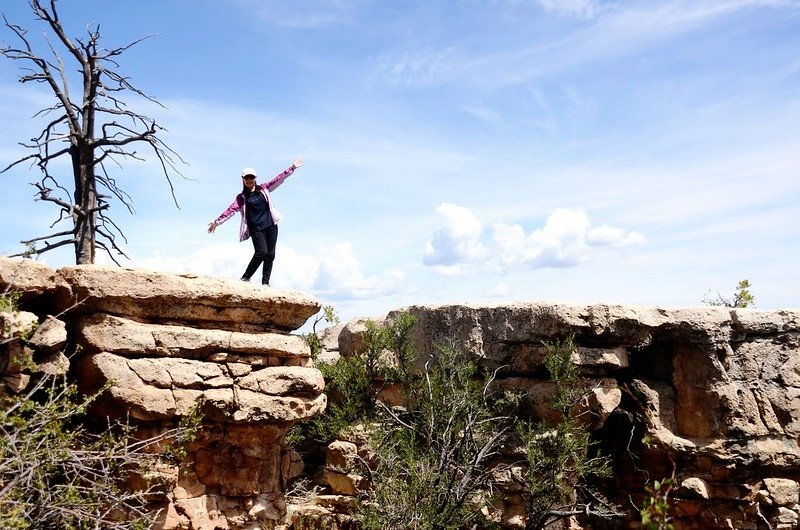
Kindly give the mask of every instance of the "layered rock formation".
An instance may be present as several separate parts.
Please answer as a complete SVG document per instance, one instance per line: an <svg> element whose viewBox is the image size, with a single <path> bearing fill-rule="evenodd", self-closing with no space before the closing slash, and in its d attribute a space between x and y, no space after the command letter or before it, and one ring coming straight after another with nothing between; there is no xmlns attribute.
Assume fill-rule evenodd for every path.
<svg viewBox="0 0 800 530"><path fill-rule="evenodd" d="M404 309L418 321L411 331L411 342L423 358L436 354L436 343L455 342L477 362L493 370L502 367L498 384L526 393L531 414L541 417L551 384L542 365L545 349L542 343L575 334L577 349L573 358L592 387L595 438L604 453L611 456L615 474L602 489L630 514L628 520L583 522L593 528L635 528L645 485L674 475L676 486L670 497L676 529L767 528L798 528L800 459L800 310L766 311L713 307L674 309L604 305L577 306L543 303L529 303L501 306L454 305L438 307L417 306ZM363 319L351 321L339 334L338 353L344 356L357 354L362 347ZM503 523L509 529L520 525L521 500L511 491L504 492ZM349 495L354 480L341 481L341 457L331 456L329 488L333 494ZM356 446L338 443L328 454L342 454L342 446L356 452ZM397 311L385 317L392 321Z"/></svg>
<svg viewBox="0 0 800 530"><path fill-rule="evenodd" d="M284 494L286 481L298 471L282 440L291 426L325 410L324 380L311 361L309 347L301 336L290 334L321 308L316 300L302 293L202 277L90 266L67 267L54 271L35 262L0 259L0 290L11 288L20 293L21 307L35 311L16 314L36 331L23 346L38 356L57 351L65 373L68 364L83 391L92 392L108 387L95 403L94 415L129 418L143 435L153 435L172 427L181 418L198 410L203 422L181 465L160 472L172 486L158 526L164 529L259 528L279 522L285 513ZM6 365L4 380L7 390L20 391L26 384L24 369L16 373ZM62 353L67 344L70 361ZM63 331L54 339L52 329Z"/></svg>
<svg viewBox="0 0 800 530"><path fill-rule="evenodd" d="M308 295L207 278L81 266L52 270L34 262L0 259L0 290L13 285L24 312L3 319L3 327L24 331L27 341L5 345L29 350L42 371L73 374L87 392L109 384L94 413L131 417L143 433L159 433L199 406L203 416L202 428L180 467L165 471L172 488L160 528L315 528L315 522L340 523L364 477L348 472L348 462L362 451L358 435L329 446L327 471L319 476L328 489L310 505L296 508L297 517L284 520L286 485L300 473L297 458L284 448L283 439L290 426L321 412L325 406L324 382L312 363L306 343L293 334L321 305ZM595 441L612 460L615 473L602 487L630 516L610 522L583 520L583 528L635 528L645 485L674 475L676 487L669 496L677 529L798 528L800 484L800 310L766 311L721 308L669 309L607 305L577 306L543 303L499 306L456 305L406 308L418 321L411 331L412 346L423 356L434 354L437 341L453 341L486 368L502 368L497 384L525 392L531 415L544 415L546 398L552 386L542 365L544 342L575 334L575 361L592 385L590 397ZM325 359L357 354L363 346L364 318L327 333ZM30 376L28 368L13 365L6 350L0 360L1 382L9 393L22 390ZM520 497L509 487L498 505L504 528L520 528Z"/></svg>

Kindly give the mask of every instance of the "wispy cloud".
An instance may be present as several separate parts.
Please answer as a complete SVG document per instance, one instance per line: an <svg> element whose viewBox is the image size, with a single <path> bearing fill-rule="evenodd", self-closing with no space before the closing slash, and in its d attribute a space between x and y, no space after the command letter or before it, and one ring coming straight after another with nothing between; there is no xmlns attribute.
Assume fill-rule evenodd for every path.
<svg viewBox="0 0 800 530"><path fill-rule="evenodd" d="M537 79L546 78L589 64L598 65L606 61L643 53L667 40L699 29L726 17L754 8L768 6L778 8L797 9L795 2L766 2L758 0L676 0L665 2L625 2L606 4L591 0L537 0L538 7L555 14L567 14L585 19L585 23L572 29L560 38L544 43L533 34L527 47L501 45L490 51L479 51L468 35L458 35L438 48L428 45L381 53L374 62L373 77L391 85L412 88L425 88L445 84L459 84L484 89L496 89L528 83ZM524 27L516 30L524 33Z"/></svg>
<svg viewBox="0 0 800 530"><path fill-rule="evenodd" d="M601 2L597 0L536 0L536 3L540 5L546 12L550 12L587 19L593 18L599 14L605 8Z"/></svg>
<svg viewBox="0 0 800 530"><path fill-rule="evenodd" d="M356 298L376 298L397 292L401 287L406 274L399 270L391 270L379 275L368 276L363 273L361 264L354 254L350 243L344 242L322 250L320 254L322 257L313 276L314 280L311 291L320 296L334 300L344 300Z"/></svg>
<svg viewBox="0 0 800 530"><path fill-rule="evenodd" d="M239 0L240 5L246 10L254 13L261 18L271 23L291 28L313 29L352 23L357 15L357 3L350 0L306 0L299 2L288 0Z"/></svg>
<svg viewBox="0 0 800 530"><path fill-rule="evenodd" d="M486 296L493 298L502 298L510 296L510 288L506 283L502 282L496 285L486 293Z"/></svg>
<svg viewBox="0 0 800 530"><path fill-rule="evenodd" d="M463 74L463 65L471 61L465 52L456 46L450 46L440 49L427 48L385 53L376 59L375 78L391 85L416 88L433 86L454 81Z"/></svg>

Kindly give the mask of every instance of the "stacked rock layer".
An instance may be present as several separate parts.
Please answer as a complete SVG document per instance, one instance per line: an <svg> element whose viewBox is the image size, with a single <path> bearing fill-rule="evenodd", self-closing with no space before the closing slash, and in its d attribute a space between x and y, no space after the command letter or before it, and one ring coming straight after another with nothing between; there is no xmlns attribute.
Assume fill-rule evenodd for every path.
<svg viewBox="0 0 800 530"><path fill-rule="evenodd" d="M107 387L94 404L93 415L130 419L142 434L154 434L169 428L186 415L199 413L201 425L181 465L164 472L173 489L158 524L161 529L259 528L276 524L285 514L284 493L286 480L297 471L282 441L291 426L325 410L324 379L310 360L310 349L302 336L290 334L321 308L315 299L302 293L191 275L175 275L136 270L90 266L66 267L53 271L35 262L0 259L0 288L20 292L20 305L42 314L35 320L62 322L67 334L61 342L75 345L70 368L82 390L90 393ZM19 378L7 378L7 387Z"/></svg>

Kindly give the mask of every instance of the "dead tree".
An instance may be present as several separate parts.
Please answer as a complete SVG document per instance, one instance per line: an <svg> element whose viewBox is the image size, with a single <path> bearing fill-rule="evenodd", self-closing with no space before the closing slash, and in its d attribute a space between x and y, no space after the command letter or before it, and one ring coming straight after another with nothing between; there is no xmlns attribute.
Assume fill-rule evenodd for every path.
<svg viewBox="0 0 800 530"><path fill-rule="evenodd" d="M54 233L20 242L30 247L26 254L40 254L65 245L74 244L76 264L94 263L96 247L102 248L118 265L117 256L127 257L117 242L117 235L127 243L126 235L108 214L112 194L133 214L131 197L119 187L112 171L125 160L145 160L133 149L143 144L157 156L176 206L177 202L171 176L179 173L175 163L184 161L157 136L164 129L151 118L129 109L122 96L132 93L163 107L160 103L131 84L130 79L118 73L118 57L133 46L151 36L144 37L122 47L111 49L100 47L100 24L86 26L86 37L71 39L62 25L54 0L28 0L36 20L44 22L49 56L45 57L35 51L26 29L11 23L3 16L5 26L13 32L20 42L18 48L10 45L0 49L3 56L26 63L19 78L21 83L44 83L55 96L55 104L39 111L34 117L46 117L49 121L38 136L19 144L35 152L8 164L0 173L26 162L41 169L41 179L31 184L36 187L35 200L52 202L59 207L58 218L49 226ZM69 179L51 172L51 162L68 156L71 162L73 186L71 191L62 183ZM66 49L68 61L77 63L81 87L79 92L70 90L69 69L56 47ZM73 222L70 230L54 230L63 221Z"/></svg>

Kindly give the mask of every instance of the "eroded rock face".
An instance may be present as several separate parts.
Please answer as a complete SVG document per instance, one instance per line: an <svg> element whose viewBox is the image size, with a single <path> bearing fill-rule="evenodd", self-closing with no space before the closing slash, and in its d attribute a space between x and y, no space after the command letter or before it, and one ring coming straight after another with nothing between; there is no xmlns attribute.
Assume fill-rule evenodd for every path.
<svg viewBox="0 0 800 530"><path fill-rule="evenodd" d="M424 358L437 354L436 343L456 343L478 363L491 370L499 369L496 385L523 393L532 417L549 420L548 402L554 388L542 364L547 351L546 345L574 333L576 348L572 358L592 388L583 404L599 445L613 460L614 473L606 485L620 506L630 506L642 500L645 484L675 475L677 488L671 499L677 529L756 528L756 520L781 528L795 528L800 506L796 498L800 473L800 310L766 311L712 307L681 309L604 305L580 306L546 303L523 303L503 306L462 305L405 307L417 322L410 332L411 345ZM365 317L350 321L340 333L339 350L343 355L356 355L362 347ZM502 520L509 529L522 524L520 500L510 490L502 502ZM397 310L375 321L391 321L399 316Z"/></svg>
<svg viewBox="0 0 800 530"><path fill-rule="evenodd" d="M7 393L24 392L35 372L75 374L84 390L111 386L97 401L96 414L131 417L143 434L163 432L201 403L204 421L181 466L165 472L172 489L159 523L162 529L271 528L312 527L313 521L336 521L352 507L352 493L364 486L361 477L347 466L349 454L369 460L357 438L331 445L324 475L331 491L318 497L316 506L286 507L284 496L288 482L302 473L299 459L283 446L288 428L321 412L325 408L324 382L303 339L291 333L320 309L320 303L308 295L209 278L88 266L68 267L54 271L34 262L0 258L0 288L20 287L24 312L2 318L16 330L0 351L0 382ZM500 306L459 305L406 308L417 320L409 338L421 355L435 355L437 341L454 341L484 367L499 370L496 384L524 392L532 414L546 416L545 404L553 388L542 365L548 342L575 335L574 361L592 386L582 406L601 450L612 457L614 471L605 488L622 507L639 505L646 483L674 475L676 487L671 497L677 529L757 528L797 528L800 499L800 310L764 311L708 307L685 309L608 305L574 306L544 302ZM366 326L363 317L323 336L327 358L359 354ZM522 497L511 488L498 504L506 529L523 526ZM31 370L15 360L32 356L37 366ZM388 389L381 398L394 406L400 404ZM398 317L395 312L371 319L378 323Z"/></svg>
<svg viewBox="0 0 800 530"><path fill-rule="evenodd" d="M305 338L291 333L321 308L319 302L306 294L204 277L91 266L67 267L54 271L32 261L0 259L0 290L9 287L23 291L26 307L40 307L36 301L46 297L50 313L64 312L59 319L22 311L8 317L23 336L20 319L27 317L26 340L11 340L0 354L6 365L0 380L8 390L23 391L31 377L11 361L10 349L33 356L39 371L57 373L73 373L85 393L105 389L93 403L92 415L129 419L144 439L165 432L187 415L201 414L201 425L182 462L173 469L158 470L172 488L157 526L163 529L257 528L275 526L285 515L284 493L287 480L298 475L297 465L283 441L290 427L323 411L326 405L323 375L314 367ZM71 360L63 354L64 347L71 348Z"/></svg>

